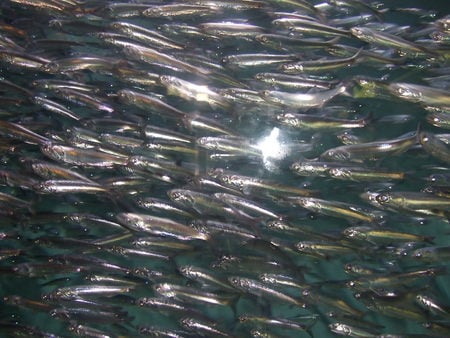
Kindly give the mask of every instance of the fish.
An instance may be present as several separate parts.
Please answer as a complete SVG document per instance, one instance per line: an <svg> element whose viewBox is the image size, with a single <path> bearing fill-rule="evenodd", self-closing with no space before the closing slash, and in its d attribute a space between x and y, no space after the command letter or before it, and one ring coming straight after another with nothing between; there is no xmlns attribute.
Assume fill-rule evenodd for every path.
<svg viewBox="0 0 450 338"><path fill-rule="evenodd" d="M83 285L58 288L54 290L48 294L44 295L44 299L55 300L61 299L64 300L71 300L76 299L82 297L90 297L109 296L113 296L118 294L127 293L131 291L132 287L128 286L127 287L121 286L115 286L94 284L94 285L85 286Z"/></svg>
<svg viewBox="0 0 450 338"><path fill-rule="evenodd" d="M448 113L450 17L443 2L409 4L389 1L373 3L359 0L217 0L155 1L5 0L0 3L0 244L0 296L3 301L0 337L127 337L148 336L177 337L263 337L308 336L407 337L450 336L447 281L449 264L448 228L450 195Z"/></svg>
<svg viewBox="0 0 450 338"><path fill-rule="evenodd" d="M417 132L410 132L397 138L389 140L368 142L359 144L354 144L341 146L329 149L320 155L321 160L347 161L354 162L362 162L365 160L377 160L387 156L390 156L400 154L408 150L417 143Z"/></svg>
<svg viewBox="0 0 450 338"><path fill-rule="evenodd" d="M176 238L180 240L193 240L197 239L202 240L207 240L208 236L182 224L166 218L158 217L146 214L128 213L119 213L116 217L119 223L135 231L144 232L159 236Z"/></svg>
<svg viewBox="0 0 450 338"><path fill-rule="evenodd" d="M316 20L310 20L302 18L293 18L286 17L273 20L272 23L275 27L280 27L285 28L295 34L304 34L323 37L332 37L341 36L345 37L350 35L350 31L348 30L338 28L327 25Z"/></svg>
<svg viewBox="0 0 450 338"><path fill-rule="evenodd" d="M312 129L316 130L323 129L340 129L363 128L367 126L370 120L370 116L365 117L355 120L349 120L341 119L325 116L314 116L307 114L298 114L287 113L283 114L278 114L275 119L282 125L284 125L295 128L304 129Z"/></svg>
<svg viewBox="0 0 450 338"><path fill-rule="evenodd" d="M222 294L203 291L192 287L184 286L168 283L161 283L152 285L155 292L164 297L169 298L173 298L177 300L184 301L188 301L190 300L201 304L205 304L226 306L231 303L235 295Z"/></svg>
<svg viewBox="0 0 450 338"><path fill-rule="evenodd" d="M343 202L337 201L326 200L313 197L292 197L287 200L295 205L298 205L310 211L325 215L353 220L357 220L372 223L370 222L374 222L378 219L382 218L382 215L373 212L369 210L365 210L355 205L349 204Z"/></svg>
<svg viewBox="0 0 450 338"><path fill-rule="evenodd" d="M306 306L302 300L295 298L271 288L263 283L259 281L243 277L237 276L230 276L228 279L232 286L246 293L252 294L258 297L270 297L280 301L284 302L304 308Z"/></svg>
<svg viewBox="0 0 450 338"><path fill-rule="evenodd" d="M216 328L216 323L207 321L203 319L202 320L195 318L189 317L185 317L180 320L181 327L182 326L190 331L195 332L198 334L202 335L206 333L211 334L218 337L233 337L227 333Z"/></svg>
<svg viewBox="0 0 450 338"><path fill-rule="evenodd" d="M394 35L367 27L352 27L350 30L351 34L357 38L363 41L375 44L380 46L389 47L397 50L400 55L406 55L412 57L417 57L425 55L433 55L436 53L423 46L409 41L399 36Z"/></svg>
<svg viewBox="0 0 450 338"><path fill-rule="evenodd" d="M343 83L334 88L327 90L321 91L317 93L310 94L304 93L295 93L285 92L273 90L265 90L260 93L264 100L278 105L295 109L310 108L319 107L323 106L326 102L330 100L336 96L341 94L346 91L346 87Z"/></svg>
<svg viewBox="0 0 450 338"><path fill-rule="evenodd" d="M425 105L441 107L446 106L450 103L449 102L446 90L441 89L428 86L420 85L411 83L395 82L388 85L388 89L391 94L404 100L414 102L418 102Z"/></svg>
<svg viewBox="0 0 450 338"><path fill-rule="evenodd" d="M128 156L121 154L112 154L98 150L90 149L83 149L50 142L46 142L41 147L42 152L51 159L62 162L63 163L77 165L84 165L98 167L112 167L115 165L126 165L128 162Z"/></svg>
<svg viewBox="0 0 450 338"><path fill-rule="evenodd" d="M77 193L88 193L93 194L102 193L106 193L109 191L107 189L96 183L92 182L87 182L83 180L45 180L47 181L42 181L33 186L33 188L36 192L44 194Z"/></svg>
<svg viewBox="0 0 450 338"><path fill-rule="evenodd" d="M359 226L355 227L351 227L347 228L343 231L344 236L348 237L348 238L365 240L376 243L386 241L390 242L393 241L405 241L412 242L416 241L420 242L422 241L432 243L434 237L430 236L426 236L416 235L412 233L399 232L392 230L384 228L379 229L366 226Z"/></svg>
<svg viewBox="0 0 450 338"><path fill-rule="evenodd" d="M315 61L303 61L291 63L286 63L282 64L279 68L283 73L292 74L322 72L333 70L348 66L354 63L358 62L362 49L360 49L352 56L345 58L326 59L322 59Z"/></svg>
<svg viewBox="0 0 450 338"><path fill-rule="evenodd" d="M438 138L432 133L421 131L418 136L419 142L424 150L431 155L441 161L445 163L450 163L450 149L447 144L446 144Z"/></svg>

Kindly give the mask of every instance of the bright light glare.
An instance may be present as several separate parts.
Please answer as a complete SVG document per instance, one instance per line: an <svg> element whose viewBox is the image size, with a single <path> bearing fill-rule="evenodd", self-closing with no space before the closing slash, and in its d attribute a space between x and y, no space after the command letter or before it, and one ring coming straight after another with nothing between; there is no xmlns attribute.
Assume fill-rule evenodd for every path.
<svg viewBox="0 0 450 338"><path fill-rule="evenodd" d="M279 160L285 157L288 153L286 145L280 140L280 128L275 127L271 130L270 134L262 138L257 144L257 148L261 151L263 158L264 165L266 169L271 170L275 169L273 161L275 160Z"/></svg>

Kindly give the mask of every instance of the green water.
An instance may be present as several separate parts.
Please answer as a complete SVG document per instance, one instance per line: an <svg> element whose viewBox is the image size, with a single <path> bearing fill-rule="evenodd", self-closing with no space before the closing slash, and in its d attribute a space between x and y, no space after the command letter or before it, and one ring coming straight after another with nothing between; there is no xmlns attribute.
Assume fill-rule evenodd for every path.
<svg viewBox="0 0 450 338"><path fill-rule="evenodd" d="M105 168L95 168L53 160L44 155L40 146L9 132L10 127L0 127L2 152L0 168L3 176L0 191L31 203L28 211L8 202L1 203L0 278L0 297L5 297L0 312L0 337L33 337L39 335L27 327L65 337L76 335L68 329L74 322L87 325L114 336L139 337L139 328L151 326L181 331L184 336L202 336L198 331L190 332L180 324L180 317L191 316L199 311L219 329L239 337L248 337L252 328L266 329L278 337L309 337L307 332L239 323L239 316L248 314L303 321L302 316L317 315L317 322L309 329L312 337L335 337L327 325L336 322L343 322L377 334L388 333L449 336L448 315L437 315L420 309L413 299L418 294L426 294L445 306L450 306L448 268L448 254L430 262L416 259L411 255L417 248L449 246L448 217L414 215L405 211L385 210L384 222L369 224L377 228L425 236L433 240L416 242L407 247L397 240L375 243L345 239L341 232L348 227L367 223L315 213L286 202L281 196L252 192L235 194L249 199L273 212L297 229L307 229L327 237L326 244L349 247L349 250L323 256L303 254L295 250L295 242L317 240L311 235L270 230L265 225L268 219L255 217L254 223L230 216L196 213L194 209L185 208L195 219L233 222L265 241L263 249L237 236L215 234L207 241L190 241L191 250L179 251L167 260L114 252L116 248L135 249L132 240L149 234L131 232L131 237L116 240L111 244L92 246L93 241L119 236L125 229L95 224L73 224L63 217L74 213L94 215L101 219L116 222L116 215L121 212L154 213L137 207L136 197L155 197L171 203L166 191L176 188L185 188L211 195L217 190L195 184L195 179L207 177L208 170L217 167L238 174L271 181L277 184L317 191L321 199L346 203L360 208L381 211L359 196L366 191L419 192L430 184L426 179L432 174L449 174L448 164L423 151L418 144L403 153L363 164L376 171L383 169L405 173L405 179L397 182L355 182L322 177L302 177L294 174L289 166L295 161L315 159L327 150L340 145L336 131L316 131L288 128L277 123L274 116L281 112L298 113L296 109L280 106L271 107L246 103L224 108L175 96L159 85L147 86L131 84L116 74L87 71L48 74L41 69L14 64L4 57L1 62L1 120L17 124L61 144L71 145L74 127L88 130L98 137L102 127L108 127L108 122L92 126L85 122L95 118L115 118L141 126L152 125L183 133L195 139L216 134L185 127L182 123L121 102L117 97L118 90L128 89L153 94L182 111L212 119L255 144L278 127L284 145L292 145L291 153L285 158L268 165L259 158L240 156L224 160L213 160L208 157L211 153L192 144L198 155L168 154L169 162L187 170L194 168L191 177L178 179L172 184L160 179L166 173L137 172L148 185L112 190L112 194L42 194L35 185L5 179L7 173L20 174L40 182L45 180L24 165L23 158L44 160L72 170L102 184L110 179L133 176L129 164ZM101 31L110 32L111 21L122 20L156 30L162 25L176 23L178 19L110 18L103 12L95 12L108 2L102 1L87 4L97 15L73 16L67 13L56 13L6 1L0 5L1 21L26 32L26 38L3 27L0 33L24 48L24 54L58 61L64 57L84 55L106 56L129 61L132 69L174 76L219 90L232 86L211 77L206 79L194 74L134 60L120 49L106 45L93 35L79 35L61 31L48 23L55 18L79 21L81 31L87 21L98 25ZM153 287L156 283L167 282L226 295L226 291L209 287L182 277L177 268L184 265L191 265L209 270L224 278L240 276L257 280L261 273L280 273L305 278L301 282L312 287L320 296L305 309L269 296L236 291L228 305L210 305L200 302L184 302L193 311L182 314L137 306L140 297L157 297ZM371 115L372 119L366 127L350 131L365 142L393 139L418 129L442 135L447 130L429 125L423 105L385 94L374 97L356 97L352 86L347 95L339 95L321 107L300 112L352 119ZM46 301L45 295L63 287L96 284L86 279L93 274L126 279L137 284L131 292L113 297L92 297L101 305L91 306L96 312L111 307L120 314L116 323L54 317L51 310L82 306L70 301ZM210 40L179 36L174 38L187 43L187 51L168 53L184 60L187 54L200 55L221 66L219 73L240 82L245 89L274 90L253 78L257 72L278 70L274 68L235 69L222 66L223 56L242 53L274 53L252 40L233 38ZM384 286L402 295L388 303L419 315L419 319L409 317L408 313L394 315L369 306L354 294L372 289L355 290L345 285L350 280L364 280L364 276L351 276L343 269L347 263L364 264L383 271L382 276L439 268L439 274ZM404 82L427 85L426 78L448 73L448 59L416 58L398 67L363 62L321 75L349 84L356 76L382 80L386 83ZM40 79L72 80L95 86L99 90L89 94L99 97L115 109L111 114L59 98L54 92L35 89L31 81ZM434 17L391 11L382 16L383 22L411 26L406 30L415 32L434 25L434 21L448 14L447 1L385 1L384 8L417 8L436 12ZM241 18L267 29L271 27L271 11L293 11L290 6L270 1L272 7L242 11L224 10L211 17L189 17L179 20L194 26L210 21ZM53 114L39 106L22 91L10 86L9 82L43 96L56 100L80 116L79 122ZM222 269L213 266L224 255L259 257L261 261L279 261L272 269L255 264L238 271L237 265ZM329 302L342 301L364 314L349 315ZM281 286L273 288L291 296L301 298L299 289ZM33 302L19 306L8 303L12 295L18 295ZM188 225L193 219L161 213L156 214ZM301 57L329 57L324 49L306 52ZM145 139L141 131L115 131L115 134ZM370 46L352 38L338 42L365 48ZM386 117L405 114L407 121L386 122ZM160 272L161 276L144 276L138 272L145 270ZM430 330L423 325L434 321L443 326ZM115 151L119 148L102 143L105 149ZM299 150L304 144L312 144L308 151ZM128 156L137 155L132 151L119 149ZM140 149L145 156L153 156L153 152ZM102 266L107 262L123 269ZM66 47L61 47L63 41L73 41ZM90 262L71 259L91 258ZM330 14L342 18L346 13ZM337 317L328 317L330 310ZM446 51L448 45L438 47Z"/></svg>

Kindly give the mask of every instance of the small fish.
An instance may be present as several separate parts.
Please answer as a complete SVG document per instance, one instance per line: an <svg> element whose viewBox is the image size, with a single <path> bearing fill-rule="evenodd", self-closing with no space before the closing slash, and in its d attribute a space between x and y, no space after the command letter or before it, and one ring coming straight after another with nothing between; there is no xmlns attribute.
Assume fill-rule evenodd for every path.
<svg viewBox="0 0 450 338"><path fill-rule="evenodd" d="M127 61L120 59L110 58L106 57L86 56L78 56L50 61L46 63L41 66L41 70L52 74L78 72L76 71L89 70L95 72L100 72L111 73L116 66L123 64L127 64ZM58 89L62 89L61 87Z"/></svg>
<svg viewBox="0 0 450 338"><path fill-rule="evenodd" d="M243 314L238 317L239 322L241 323L253 325L261 325L271 327L279 327L284 329L293 330L298 330L303 331L307 330L309 326L317 320L317 317L311 316L305 316L305 318L299 318L304 319L309 322L308 325L299 322L299 320L294 321L282 318L269 317L257 316L249 314Z"/></svg>
<svg viewBox="0 0 450 338"><path fill-rule="evenodd" d="M182 50L186 47L175 41L170 39L154 30L148 29L142 26L136 25L135 24L123 21L117 21L110 24L113 29L118 31L130 37L151 47L158 48L167 49Z"/></svg>
<svg viewBox="0 0 450 338"><path fill-rule="evenodd" d="M334 255L339 254L352 254L355 250L351 247L338 243L335 244L323 241L298 241L294 246L297 251L303 254L309 255L320 258L325 259L331 259Z"/></svg>
<svg viewBox="0 0 450 338"><path fill-rule="evenodd" d="M219 11L217 7L208 6L200 5L190 4L174 3L176 4L160 5L152 6L142 11L142 15L146 17L157 18L167 18L190 17L196 17L215 14Z"/></svg>
<svg viewBox="0 0 450 338"><path fill-rule="evenodd" d="M256 234L252 231L246 229L239 225L229 222L224 222L212 220L198 220L198 219L191 222L190 226L199 231L205 233L209 234L209 236L215 238L219 236L228 236L232 238L236 241L240 240L244 240L256 238Z"/></svg>
<svg viewBox="0 0 450 338"><path fill-rule="evenodd" d="M377 228L366 226L359 226L355 227L351 227L347 228L343 231L344 236L353 239L357 239L366 240L373 243L384 242L406 241L409 242L421 242L423 241L428 242L432 242L433 238L432 236L426 236L416 235L411 233L399 232L392 230L384 228Z"/></svg>
<svg viewBox="0 0 450 338"><path fill-rule="evenodd" d="M439 301L428 296L424 294L417 294L415 298L417 304L434 315L438 317L442 317L448 319L450 318L450 308L446 306L439 304Z"/></svg>
<svg viewBox="0 0 450 338"><path fill-rule="evenodd" d="M437 261L435 262L441 261L445 261L449 259L450 259L450 246L427 246L429 247L425 247L417 249L412 252L411 256L418 259L426 261Z"/></svg>
<svg viewBox="0 0 450 338"><path fill-rule="evenodd" d="M409 149L417 143L417 132L411 132L394 139L381 141L376 141L358 144L345 145L329 149L319 156L321 160L347 161L356 162L361 162L365 160L376 160L388 156L401 154Z"/></svg>
<svg viewBox="0 0 450 338"><path fill-rule="evenodd" d="M435 209L450 210L450 199L445 198L436 196L433 196L429 194L417 192L411 192L394 191L390 192L384 192L379 194L375 197L377 202L386 207L391 208L395 210L418 210Z"/></svg>
<svg viewBox="0 0 450 338"><path fill-rule="evenodd" d="M361 289L384 287L392 287L398 285L407 285L421 279L426 278L430 278L436 275L446 273L446 269L441 267L428 267L430 268L409 271L403 272L383 273L365 276L364 278L360 278L356 280L349 281L347 284L349 287L356 288L363 288Z"/></svg>
<svg viewBox="0 0 450 338"><path fill-rule="evenodd" d="M199 319L191 317L185 317L180 320L180 325L189 330L201 336L208 335L216 337L227 337L231 338L232 336L225 332L216 328L216 322L203 319Z"/></svg>
<svg viewBox="0 0 450 338"><path fill-rule="evenodd" d="M427 106L447 107L450 106L450 101L447 90L421 85L410 83L395 82L388 85L389 92L393 95L400 98L408 101L420 103Z"/></svg>
<svg viewBox="0 0 450 338"><path fill-rule="evenodd" d="M376 45L392 48L398 51L402 55L406 55L411 57L424 56L431 56L436 54L434 52L419 44L414 43L395 35L384 32L367 27L363 27L354 27L350 29L351 34L357 38L363 41Z"/></svg>
<svg viewBox="0 0 450 338"><path fill-rule="evenodd" d="M371 181L380 181L401 180L405 179L405 172L400 172L388 171L380 169L375 170L363 167L341 167L329 168L326 172L328 176L334 178L344 180L354 181L358 182Z"/></svg>
<svg viewBox="0 0 450 338"><path fill-rule="evenodd" d="M0 134L6 137L23 141L30 144L35 144L44 146L50 143L50 139L38 134L27 128L19 124L2 120L0 122Z"/></svg>
<svg viewBox="0 0 450 338"><path fill-rule="evenodd" d="M373 222L380 218L382 214L377 214L377 213L360 207L360 206L337 201L333 201L321 199L310 197L292 197L287 200L296 205L298 205L310 211L325 215L341 218L350 219L368 222Z"/></svg>
<svg viewBox="0 0 450 338"><path fill-rule="evenodd" d="M167 214L167 213L189 218L194 218L194 216L187 211L179 208L173 205L162 199L155 198L151 197L138 197L136 201L137 205L145 209L153 211Z"/></svg>
<svg viewBox="0 0 450 338"><path fill-rule="evenodd" d="M450 164L450 146L441 140L432 133L423 131L418 134L419 142L424 150L432 156L441 161L445 163Z"/></svg>
<svg viewBox="0 0 450 338"><path fill-rule="evenodd" d="M91 194L104 193L108 193L108 190L97 183L91 182L87 182L83 180L49 180L40 182L33 186L34 190L39 193L48 194L54 194L77 193L84 193Z"/></svg>
<svg viewBox="0 0 450 338"><path fill-rule="evenodd" d="M193 144L194 138L188 135L181 133L168 129L155 126L149 124L145 126L143 131L146 138L151 142L157 142L164 141L177 143L184 144Z"/></svg>
<svg viewBox="0 0 450 338"><path fill-rule="evenodd" d="M164 297L168 298L172 298L183 302L187 302L191 301L196 302L201 304L205 304L220 305L225 306L230 304L234 297L234 295L230 295L222 293L221 294L217 293L208 292L192 287L168 283L159 283L153 285L153 288L156 293Z"/></svg>
<svg viewBox="0 0 450 338"><path fill-rule="evenodd" d="M138 107L143 110L152 111L164 117L168 117L178 119L186 117L186 113L164 102L156 97L157 96L148 95L135 91L127 89L122 89L117 92L118 99L123 103L134 105Z"/></svg>
<svg viewBox="0 0 450 338"><path fill-rule="evenodd" d="M112 154L92 149L83 149L49 142L45 142L41 147L42 153L52 159L63 163L86 166L99 167L112 167L115 165L126 165L128 161L128 157L124 155Z"/></svg>
<svg viewBox="0 0 450 338"><path fill-rule="evenodd" d="M329 324L329 327L331 331L339 335L346 336L356 337L361 338L375 338L379 337L379 332L374 331L372 332L368 331L365 329L350 325L341 322L337 322L335 323Z"/></svg>
<svg viewBox="0 0 450 338"><path fill-rule="evenodd" d="M294 18L284 17L272 21L272 24L276 27L287 29L294 34L303 34L324 37L332 37L341 36L346 37L350 36L350 31L348 30L338 28L321 23L315 20L310 20L303 18Z"/></svg>
<svg viewBox="0 0 450 338"><path fill-rule="evenodd" d="M264 29L262 27L254 25L247 23L243 23L228 21L222 22L210 22L202 23L198 26L202 32L206 33L210 35L218 37L237 38L241 38L246 39L251 38L259 34L264 33Z"/></svg>
<svg viewBox="0 0 450 338"><path fill-rule="evenodd" d="M75 323L74 323L70 325L69 324L68 330L75 335L81 337L89 337L104 338L108 338L111 336L105 331L104 331L84 325Z"/></svg>
<svg viewBox="0 0 450 338"><path fill-rule="evenodd" d="M171 219L158 217L145 214L129 213L119 213L116 217L118 222L131 229L131 230L145 232L159 236L175 238L181 240L207 240L208 236L193 229L185 225L172 220Z"/></svg>
<svg viewBox="0 0 450 338"><path fill-rule="evenodd" d="M152 48L138 45L134 44L127 44L123 49L124 53L128 56L146 63L151 64L157 63L165 65L166 67L178 69L195 74L208 75L208 70L197 67L183 61L179 60L170 54L164 53Z"/></svg>
<svg viewBox="0 0 450 338"><path fill-rule="evenodd" d="M300 299L295 298L274 289L263 283L259 281L247 278L236 276L230 276L228 279L232 286L246 293L252 294L258 297L269 297L285 303L292 304L304 308L306 304Z"/></svg>
<svg viewBox="0 0 450 338"><path fill-rule="evenodd" d="M431 112L426 115L426 121L432 125L437 127L440 128L446 129L450 129L450 118L448 113L444 112Z"/></svg>
<svg viewBox="0 0 450 338"><path fill-rule="evenodd" d="M204 102L208 103L212 107L222 107L226 108L230 105L228 103L220 94L213 90L207 85L202 84L202 85L192 82L173 76L165 75L160 76L160 83L166 88L169 95L174 95L178 96L187 100L191 100L199 102Z"/></svg>
<svg viewBox="0 0 450 338"><path fill-rule="evenodd" d="M109 113L114 112L114 107L108 103L105 99L98 97L93 94L88 94L82 91L78 91L73 89L60 87L54 93L64 99L74 103L81 106L85 106L93 108L99 111L103 111Z"/></svg>
<svg viewBox="0 0 450 338"><path fill-rule="evenodd" d="M294 55L270 54L258 54L237 54L225 56L222 61L227 67L234 68L243 68L270 67L270 66L282 63L291 62L297 60L298 56Z"/></svg>
<svg viewBox="0 0 450 338"><path fill-rule="evenodd" d="M189 209L193 210L199 214L205 216L226 216L249 221L254 219L238 209L231 206L215 196L186 189L173 189L168 191L169 198L174 202Z"/></svg>
<svg viewBox="0 0 450 338"><path fill-rule="evenodd" d="M343 165L340 163L333 162L317 161L298 161L291 164L290 168L296 175L310 177L328 177L329 175L328 173L330 169L336 168L339 169Z"/></svg>
<svg viewBox="0 0 450 338"><path fill-rule="evenodd" d="M214 275L210 270L198 267L191 265L185 265L177 267L182 275L188 278L198 282L206 286L216 287L223 290L229 291L233 291L234 289L226 280Z"/></svg>
<svg viewBox="0 0 450 338"><path fill-rule="evenodd" d="M341 94L346 91L346 86L343 84L341 84L332 89L322 91L315 93L310 94L302 93L295 93L285 92L270 90L263 90L260 94L266 101L282 106L299 109L305 108L309 108L320 107L330 100L336 96Z"/></svg>
<svg viewBox="0 0 450 338"><path fill-rule="evenodd" d="M49 111L74 120L77 121L81 120L81 117L75 114L75 113L68 109L63 105L51 100L44 98L40 96L33 96L32 101L36 104Z"/></svg>
<svg viewBox="0 0 450 338"><path fill-rule="evenodd" d="M214 136L204 136L206 137L201 137L196 140L196 144L200 147L206 149L210 151L218 151L230 153L235 153L239 155L245 155L249 156L262 157L262 153L260 149L255 145L251 144L247 139L240 137Z"/></svg>
<svg viewBox="0 0 450 338"><path fill-rule="evenodd" d="M37 71L39 70L43 70L46 65L51 62L50 60L42 57L35 56L31 54L26 52L13 50L9 49L0 49L0 59L2 63L6 63L19 68L32 69Z"/></svg>
<svg viewBox="0 0 450 338"><path fill-rule="evenodd" d="M277 73L270 73L265 72L261 73L257 73L254 78L270 85L274 87L281 87L293 89L302 89L315 88L323 90L327 90L332 88L338 84L336 81L332 81L322 80L320 78L316 78L308 74L296 75L285 74Z"/></svg>
<svg viewBox="0 0 450 338"><path fill-rule="evenodd" d="M269 195L274 194L278 194L282 195L287 194L291 194L305 196L309 196L314 194L314 192L310 190L289 186L282 185L268 180L261 179L251 176L246 176L231 172L228 172L220 168L216 168L209 171L208 175L218 180L225 185L240 191L245 195L253 195L263 191L267 192Z"/></svg>
<svg viewBox="0 0 450 338"><path fill-rule="evenodd" d="M305 114L284 113L276 115L276 119L280 124L295 128L302 129L311 129L315 130L326 129L341 129L362 128L367 126L371 119L371 115L355 120L348 120L336 118L325 116L320 116Z"/></svg>
<svg viewBox="0 0 450 338"><path fill-rule="evenodd" d="M319 72L324 72L338 69L349 66L355 63L359 60L362 49L360 49L352 56L345 58L326 59L322 59L315 61L302 61L291 63L285 63L279 67L283 73L292 74L306 73Z"/></svg>
<svg viewBox="0 0 450 338"><path fill-rule="evenodd" d="M265 46L275 50L286 52L301 52L307 49L312 49L330 46L340 38L338 37L330 40L326 40L311 38L306 38L304 39L293 36L288 36L280 34L260 34L255 36L255 40Z"/></svg>
<svg viewBox="0 0 450 338"><path fill-rule="evenodd" d="M53 309L49 313L51 317L71 322L78 321L82 322L103 323L117 323L124 322L129 319L125 311L108 311L100 309L93 309L85 307L62 307Z"/></svg>
<svg viewBox="0 0 450 338"><path fill-rule="evenodd" d="M240 210L246 210L243 213L247 211L255 213L255 217L268 217L280 220L281 216L266 208L262 206L257 204L257 203L245 198L231 194L225 193L215 193L214 195L217 199L222 201L228 205L230 205L233 209Z"/></svg>
<svg viewBox="0 0 450 338"><path fill-rule="evenodd" d="M121 294L128 293L133 289L129 286L121 286L103 285L93 284L89 285L71 286L58 288L48 294L44 295L44 300L51 300L55 301L62 300L71 300L79 298L88 297L110 297Z"/></svg>

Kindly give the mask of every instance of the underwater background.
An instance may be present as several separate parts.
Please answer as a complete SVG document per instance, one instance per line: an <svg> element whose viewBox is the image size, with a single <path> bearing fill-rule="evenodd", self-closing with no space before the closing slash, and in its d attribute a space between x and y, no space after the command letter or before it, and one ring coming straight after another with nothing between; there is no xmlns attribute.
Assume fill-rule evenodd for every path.
<svg viewBox="0 0 450 338"><path fill-rule="evenodd" d="M3 0L0 5L0 302L0 337L338 337L450 337L449 229L450 201L450 67L450 22L448 1L391 1L219 0L159 1Z"/></svg>

